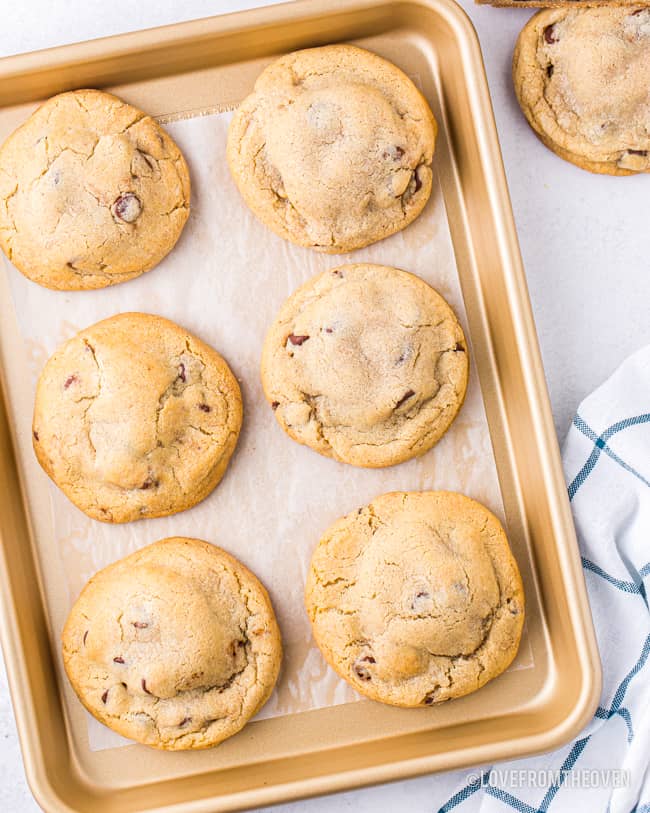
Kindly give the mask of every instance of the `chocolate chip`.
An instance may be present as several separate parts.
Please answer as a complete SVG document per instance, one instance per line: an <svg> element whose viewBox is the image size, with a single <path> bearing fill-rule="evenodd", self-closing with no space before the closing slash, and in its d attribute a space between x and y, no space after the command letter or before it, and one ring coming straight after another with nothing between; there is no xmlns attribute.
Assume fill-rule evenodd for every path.
<svg viewBox="0 0 650 813"><path fill-rule="evenodd" d="M353 669L358 678L364 681L370 681L372 676L370 672L364 664L375 664L376 662L375 658L369 654L356 660L353 666Z"/></svg>
<svg viewBox="0 0 650 813"><path fill-rule="evenodd" d="M301 346L305 342L311 337L307 335L300 335L290 334L288 337L289 342L293 345Z"/></svg>
<svg viewBox="0 0 650 813"><path fill-rule="evenodd" d="M422 186L422 182L419 176L418 170L416 169L414 173L415 184L414 193L414 194L418 192L421 188Z"/></svg>
<svg viewBox="0 0 650 813"><path fill-rule="evenodd" d="M326 329L325 327L325 332L329 334L331 334L333 333L333 329L329 327L327 327Z"/></svg>
<svg viewBox="0 0 650 813"><path fill-rule="evenodd" d="M554 36L554 32L555 24L550 25L545 27L543 34L545 40L547 44L553 44L558 41Z"/></svg>
<svg viewBox="0 0 650 813"><path fill-rule="evenodd" d="M198 408L202 411L207 413L211 412L211 407L208 405L204 403L198 405Z"/></svg>
<svg viewBox="0 0 650 813"><path fill-rule="evenodd" d="M408 390L396 404L394 409L397 409L402 405L416 393L412 390Z"/></svg>
<svg viewBox="0 0 650 813"><path fill-rule="evenodd" d="M455 347L454 348L454 352L465 352L465 347L460 343L456 343Z"/></svg>
<svg viewBox="0 0 650 813"><path fill-rule="evenodd" d="M113 660L116 663L120 664L124 664L125 663L124 659L120 656L116 657L114 657Z"/></svg>
<svg viewBox="0 0 650 813"><path fill-rule="evenodd" d="M159 480L158 480L150 476L141 484L140 489L142 490L146 490L152 487L157 488L159 485Z"/></svg>
<svg viewBox="0 0 650 813"><path fill-rule="evenodd" d="M182 363L180 363L178 368L178 372L177 379L185 383L186 381L185 365Z"/></svg>
<svg viewBox="0 0 650 813"><path fill-rule="evenodd" d="M88 630L87 629L84 633L82 641L84 646L85 646L88 634Z"/></svg>
<svg viewBox="0 0 650 813"><path fill-rule="evenodd" d="M183 727L186 725L191 722L191 717L185 717L178 723L178 727Z"/></svg>
<svg viewBox="0 0 650 813"><path fill-rule="evenodd" d="M280 403L277 401L273 401L271 405L273 411L274 411L279 407Z"/></svg>
<svg viewBox="0 0 650 813"><path fill-rule="evenodd" d="M382 158L386 159L390 158L395 161L399 161L405 154L405 150L400 146L396 145L386 149L382 154Z"/></svg>
<svg viewBox="0 0 650 813"><path fill-rule="evenodd" d="M647 157L649 151L645 150L639 150L629 149L628 148L627 153L631 155L636 155L644 157Z"/></svg>
<svg viewBox="0 0 650 813"><path fill-rule="evenodd" d="M149 627L149 624L146 622L134 621L136 622L132 622L132 624L135 628L140 629L145 629Z"/></svg>
<svg viewBox="0 0 650 813"><path fill-rule="evenodd" d="M37 431L35 429L33 432L33 436L36 441L39 441L39 435Z"/></svg>
<svg viewBox="0 0 650 813"><path fill-rule="evenodd" d="M417 612L418 608L422 609L422 599L426 600L431 598L430 593L424 590L419 590L415 595L412 601L411 606L411 610Z"/></svg>
<svg viewBox="0 0 650 813"><path fill-rule="evenodd" d="M554 68L553 64L549 64L546 69L546 73L548 78L552 77L554 72Z"/></svg>
<svg viewBox="0 0 650 813"><path fill-rule="evenodd" d="M78 380L76 375L72 374L66 380L64 384L64 389L68 389L71 385L72 384Z"/></svg>
<svg viewBox="0 0 650 813"><path fill-rule="evenodd" d="M146 684L146 680L143 678L142 677L141 684L142 688L144 692L150 695L152 695L152 694L147 688Z"/></svg>
<svg viewBox="0 0 650 813"><path fill-rule="evenodd" d="M112 214L115 219L128 223L132 223L140 216L142 209L142 205L140 200L135 194L128 192L118 196L111 207Z"/></svg>
<svg viewBox="0 0 650 813"><path fill-rule="evenodd" d="M105 704L106 704L108 695L108 690L105 690L102 695L101 698L102 702Z"/></svg>
<svg viewBox="0 0 650 813"><path fill-rule="evenodd" d="M122 682L120 685L125 689L127 689L128 688L126 683Z"/></svg>

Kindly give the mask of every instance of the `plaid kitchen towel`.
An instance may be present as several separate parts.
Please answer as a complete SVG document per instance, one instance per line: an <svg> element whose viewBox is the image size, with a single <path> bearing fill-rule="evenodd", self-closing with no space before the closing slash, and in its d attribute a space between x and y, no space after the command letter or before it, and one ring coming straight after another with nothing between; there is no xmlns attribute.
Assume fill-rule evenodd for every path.
<svg viewBox="0 0 650 813"><path fill-rule="evenodd" d="M512 810L522 813L650 813L650 616L648 598L650 583L650 346L627 359L612 377L582 402L563 446L563 461L591 607L603 665L603 693L594 719L573 743L551 754L480 768L470 782L466 772L457 792L444 796L438 813L505 813ZM530 786L540 783L526 779L528 773L553 777L546 787ZM505 771L517 782L500 780Z"/></svg>

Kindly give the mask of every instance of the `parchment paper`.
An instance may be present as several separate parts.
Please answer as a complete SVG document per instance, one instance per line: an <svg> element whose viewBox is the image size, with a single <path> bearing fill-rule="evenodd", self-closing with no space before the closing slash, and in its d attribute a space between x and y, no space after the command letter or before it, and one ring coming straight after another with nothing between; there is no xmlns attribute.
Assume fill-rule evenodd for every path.
<svg viewBox="0 0 650 813"><path fill-rule="evenodd" d="M171 535L193 536L218 544L242 560L269 589L282 632L286 656L277 689L259 717L279 716L359 700L359 696L327 667L314 644L303 605L303 586L310 557L320 535L335 519L389 490L451 489L461 491L483 502L503 519L503 509L477 372L472 365L467 399L458 418L436 447L421 458L384 470L366 470L336 463L290 440L277 424L263 396L259 376L260 353L265 332L285 298L314 273L348 262L370 261L399 267L417 274L435 287L453 306L471 343L442 196L435 176L432 197L421 217L403 232L366 249L342 256L327 256L291 245L264 228L247 209L230 177L224 156L230 112L175 121L165 125L189 161L193 186L191 215L178 246L157 268L134 281L94 292L54 293L24 279L5 259L19 327L28 350L31 393L44 363L57 346L83 328L120 311L143 311L158 314L178 322L222 353L240 381L244 398L244 429L225 479L201 505L171 517L110 526L85 517L47 480L50 504L38 508L49 513L67 584L70 606L91 574L144 545ZM128 743L89 717L89 744L94 751ZM13 416L21 436L30 436L31 413L22 412ZM53 634L58 641L65 614L53 619ZM32 454L25 444L22 455Z"/></svg>

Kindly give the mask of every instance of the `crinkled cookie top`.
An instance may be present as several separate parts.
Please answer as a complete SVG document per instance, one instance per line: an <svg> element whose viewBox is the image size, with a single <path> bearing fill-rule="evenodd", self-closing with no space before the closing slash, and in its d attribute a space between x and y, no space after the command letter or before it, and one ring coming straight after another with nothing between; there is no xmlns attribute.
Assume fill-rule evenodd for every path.
<svg viewBox="0 0 650 813"><path fill-rule="evenodd" d="M188 217L190 200L190 181L186 163L176 144L150 116L110 94L95 90L80 90L56 95L40 107L0 148L0 245L11 261L25 276L47 287L68 290L100 288L133 278L155 266L174 246Z"/></svg>
<svg viewBox="0 0 650 813"><path fill-rule="evenodd" d="M89 516L111 523L170 514L188 508L207 496L223 475L236 444L242 421L242 405L238 383L223 358L216 351L171 321L153 315L134 313L117 315L89 327L60 347L47 362L38 382L33 423L33 444L40 464L66 495Z"/></svg>
<svg viewBox="0 0 650 813"><path fill-rule="evenodd" d="M398 269L370 264L345 265L314 277L295 292L282 307L264 342L262 361L262 380L265 393L280 424L291 437L327 456L359 466L378 467L401 462L429 450L449 427L463 403L468 377L468 355L463 331L451 308L438 293L420 278Z"/></svg>
<svg viewBox="0 0 650 813"><path fill-rule="evenodd" d="M426 101L408 77L394 65L367 51L349 45L336 45L293 52L270 65L257 80L254 92L242 102L230 126L227 156L235 180L246 202L263 222L281 236L297 244L332 253L348 251L373 243L405 227L420 213L430 195L432 180L431 166L437 127Z"/></svg>
<svg viewBox="0 0 650 813"><path fill-rule="evenodd" d="M399 706L429 705L472 692L506 669L517 652L524 619L524 599L520 576L501 524L484 506L462 495L449 492L388 493L335 523L321 539L313 557L306 587L306 604L316 641L329 664L360 692L373 699Z"/></svg>
<svg viewBox="0 0 650 813"><path fill-rule="evenodd" d="M584 9L549 9L536 14L521 32L515 53L513 67L515 88L522 108L532 126L552 148L565 151L565 157L588 169L615 174L650 170L650 8L600 7Z"/></svg>
<svg viewBox="0 0 650 813"><path fill-rule="evenodd" d="M253 574L226 552L199 539L169 538L148 546L102 570L91 579L72 608L62 635L65 668L73 687L86 708L102 722L123 735L148 745L169 750L206 748L238 732L267 700L277 680L281 657L280 635L267 593Z"/></svg>

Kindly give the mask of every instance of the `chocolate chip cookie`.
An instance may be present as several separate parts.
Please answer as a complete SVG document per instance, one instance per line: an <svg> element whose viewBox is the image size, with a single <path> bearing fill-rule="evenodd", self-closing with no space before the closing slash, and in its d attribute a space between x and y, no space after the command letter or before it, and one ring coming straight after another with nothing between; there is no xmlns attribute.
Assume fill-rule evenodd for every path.
<svg viewBox="0 0 650 813"><path fill-rule="evenodd" d="M256 81L254 92L243 101L232 121L228 136L227 155L232 174L247 204L264 224L287 240L328 253L347 252L367 245L403 229L419 215L429 198L432 185L431 164L438 127L427 103L410 79L394 65L372 53L350 45L333 45L290 53L267 67Z"/></svg>
<svg viewBox="0 0 650 813"><path fill-rule="evenodd" d="M435 290L419 278L398 269L370 264L345 265L315 276L295 292L282 307L264 342L262 361L262 384L279 423L293 439L337 460L359 466L380 467L399 463L428 451L446 431L463 404L468 378L468 353L462 329L450 306Z"/></svg>
<svg viewBox="0 0 650 813"><path fill-rule="evenodd" d="M513 75L516 94L527 120L544 144L564 159L592 172L614 175L625 175L650 171L650 9L625 6L577 9L560 8L541 11L529 20L518 38L513 61Z"/></svg>
<svg viewBox="0 0 650 813"><path fill-rule="evenodd" d="M153 747L167 750L206 749L237 733L266 702L277 680L282 654L280 634L268 594L254 575L225 551L200 540L176 537L151 544L97 573L85 587L71 610L62 635L64 665L69 679L81 702L98 720L124 736Z"/></svg>
<svg viewBox="0 0 650 813"><path fill-rule="evenodd" d="M0 149L0 246L14 265L28 278L48 288L70 290L101 288L133 278L154 267L174 247L188 218L190 199L190 183L187 165L177 145L149 115L111 95L97 90L79 90L56 95L40 107L9 138Z"/></svg>
<svg viewBox="0 0 650 813"><path fill-rule="evenodd" d="M473 692L505 670L517 654L524 618L524 597L520 575L501 524L484 506L462 495L450 492L385 493L363 508L340 519L322 537L313 556L306 587L306 605L316 642L330 665L358 691L374 700L405 707L427 706Z"/></svg>
<svg viewBox="0 0 650 813"><path fill-rule="evenodd" d="M40 465L76 506L94 519L116 523L171 514L189 508L207 496L221 480L236 444L242 421L242 402L238 383L223 358L216 351L174 323L159 317L138 312L113 316L86 329L60 347L47 362L38 382L33 423L33 444Z"/></svg>

